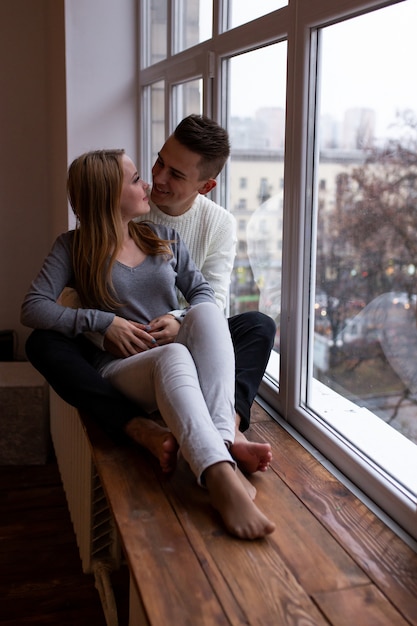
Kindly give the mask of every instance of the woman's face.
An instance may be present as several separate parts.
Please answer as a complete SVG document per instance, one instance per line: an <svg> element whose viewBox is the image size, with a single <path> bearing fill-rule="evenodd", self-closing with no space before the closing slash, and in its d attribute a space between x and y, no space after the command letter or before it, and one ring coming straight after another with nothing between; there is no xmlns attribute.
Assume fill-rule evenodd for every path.
<svg viewBox="0 0 417 626"><path fill-rule="evenodd" d="M140 179L136 167L132 161L126 154L122 156L123 171L124 175L120 202L121 214L123 221L129 221L139 216L149 212L149 205L147 191L149 185Z"/></svg>

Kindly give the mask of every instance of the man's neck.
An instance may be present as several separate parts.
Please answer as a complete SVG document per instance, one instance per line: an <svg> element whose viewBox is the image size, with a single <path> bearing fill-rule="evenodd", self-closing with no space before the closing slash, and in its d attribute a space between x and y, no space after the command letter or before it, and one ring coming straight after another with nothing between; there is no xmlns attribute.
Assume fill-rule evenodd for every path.
<svg viewBox="0 0 417 626"><path fill-rule="evenodd" d="M163 205L156 205L160 211L167 215L174 217L178 217L188 212L192 207L198 195L198 193L193 199L190 204L185 205L181 207L174 207Z"/></svg>

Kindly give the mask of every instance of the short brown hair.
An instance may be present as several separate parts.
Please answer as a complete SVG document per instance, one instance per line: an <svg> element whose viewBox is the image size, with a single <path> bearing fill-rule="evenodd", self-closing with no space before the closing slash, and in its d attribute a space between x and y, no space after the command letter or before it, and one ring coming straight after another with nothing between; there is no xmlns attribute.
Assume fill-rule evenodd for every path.
<svg viewBox="0 0 417 626"><path fill-rule="evenodd" d="M199 167L201 175L201 179L216 178L223 168L230 154L230 143L227 131L213 120L208 117L203 115L191 114L183 119L178 125L174 132L175 139L191 151L200 155L201 159L199 163Z"/></svg>

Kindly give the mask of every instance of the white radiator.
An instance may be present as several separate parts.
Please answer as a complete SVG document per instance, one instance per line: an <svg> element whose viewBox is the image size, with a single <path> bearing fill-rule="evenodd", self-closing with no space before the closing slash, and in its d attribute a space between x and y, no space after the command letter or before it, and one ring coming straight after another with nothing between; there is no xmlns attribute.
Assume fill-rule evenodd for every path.
<svg viewBox="0 0 417 626"><path fill-rule="evenodd" d="M121 557L120 542L105 495L93 463L88 441L77 410L69 405L50 388L50 408L51 434L60 473L63 484L81 558L82 568L85 573L94 573L97 587L100 595L108 626L117 624L117 613L109 577L111 571L120 567Z"/></svg>

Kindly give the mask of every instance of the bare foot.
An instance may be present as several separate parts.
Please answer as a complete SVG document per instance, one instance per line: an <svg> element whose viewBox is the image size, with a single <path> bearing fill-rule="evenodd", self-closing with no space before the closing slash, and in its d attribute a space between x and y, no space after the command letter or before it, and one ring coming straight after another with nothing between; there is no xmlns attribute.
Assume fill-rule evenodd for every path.
<svg viewBox="0 0 417 626"><path fill-rule="evenodd" d="M125 428L126 434L134 441L151 452L159 461L161 468L164 473L173 472L176 466L178 449L179 449L178 443L169 429L156 423L153 420L139 417L133 419L128 422Z"/></svg>
<svg viewBox="0 0 417 626"><path fill-rule="evenodd" d="M243 433L237 430L234 443L231 445L229 450L231 455L237 463L239 468L244 472L249 474L259 471L263 472L267 470L272 459L271 447L269 443L261 443L248 441Z"/></svg>
<svg viewBox="0 0 417 626"><path fill-rule="evenodd" d="M252 540L264 537L275 530L275 524L266 517L257 507L251 499L229 462L221 462L208 467L204 474L212 506L219 512L228 531L233 535L239 538Z"/></svg>
<svg viewBox="0 0 417 626"><path fill-rule="evenodd" d="M256 496L256 487L249 482L249 481L244 475L238 467L236 469L236 473L239 479L243 485L251 500L254 500Z"/></svg>

